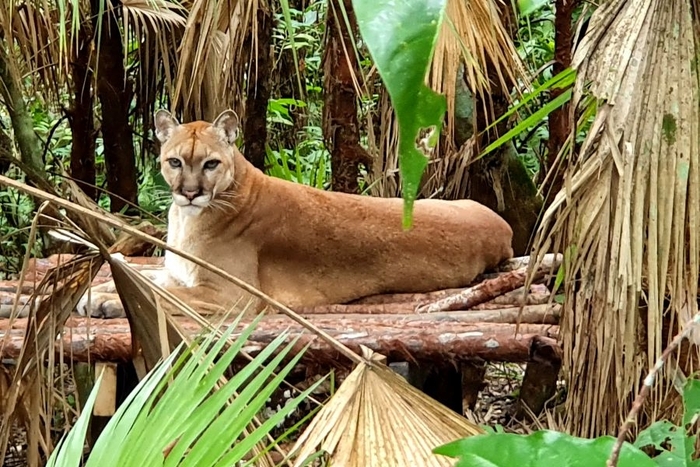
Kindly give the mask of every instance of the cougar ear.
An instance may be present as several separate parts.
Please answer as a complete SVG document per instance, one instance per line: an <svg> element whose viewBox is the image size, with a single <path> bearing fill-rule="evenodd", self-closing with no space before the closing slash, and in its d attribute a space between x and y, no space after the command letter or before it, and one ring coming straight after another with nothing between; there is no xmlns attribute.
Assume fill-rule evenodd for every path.
<svg viewBox="0 0 700 467"><path fill-rule="evenodd" d="M229 109L222 112L215 120L212 125L221 135L226 142L232 145L238 137L239 123L239 118L235 111Z"/></svg>
<svg viewBox="0 0 700 467"><path fill-rule="evenodd" d="M165 143L172 135L174 129L179 126L179 122L173 117L169 111L163 109L157 110L154 115L155 129L155 135L161 143Z"/></svg>

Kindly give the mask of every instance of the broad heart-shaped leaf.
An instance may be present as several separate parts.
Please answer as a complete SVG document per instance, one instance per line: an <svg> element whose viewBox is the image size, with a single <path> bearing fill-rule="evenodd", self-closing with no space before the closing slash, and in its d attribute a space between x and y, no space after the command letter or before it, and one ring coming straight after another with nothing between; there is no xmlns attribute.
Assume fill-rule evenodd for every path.
<svg viewBox="0 0 700 467"><path fill-rule="evenodd" d="M371 55L390 96L399 125L399 165L402 181L402 192L404 200L404 215L403 224L405 228L411 227L413 204L416 198L421 177L428 162L427 156L416 148L416 140L423 136L418 133L422 129L435 128L428 142L432 148L439 137L446 108L445 97L429 89L424 83L445 10L446 0L416 0L406 1L384 0L352 0L361 35Z"/></svg>
<svg viewBox="0 0 700 467"><path fill-rule="evenodd" d="M639 433L634 443L636 447L652 446L657 450L662 452L654 458L658 465L666 467L700 467L700 460L693 458L695 450L695 436L689 436L686 429L700 413L700 381L696 379L689 379L685 386L683 393L684 409L683 426L679 427L667 421L658 421Z"/></svg>
<svg viewBox="0 0 700 467"><path fill-rule="evenodd" d="M692 456L694 452L694 438L688 437L684 429L675 425L668 421L660 421L653 424L639 434L634 443L636 447L641 448L648 446L653 446L656 450L663 451L653 459L658 465L666 467L679 467L696 466L700 465L700 461L693 461Z"/></svg>
<svg viewBox="0 0 700 467"><path fill-rule="evenodd" d="M518 0L518 8L521 15L527 16L535 12L541 8L548 4L548 0Z"/></svg>
<svg viewBox="0 0 700 467"><path fill-rule="evenodd" d="M605 466L615 441L613 437L607 436L591 440L569 436L563 433L545 430L536 432L527 436L505 433L478 435L453 442L434 449L434 453L452 457L459 457L460 461L455 464L456 467L487 467L553 467L557 466L580 467ZM658 465L644 453L626 442L621 451L618 467L654 467Z"/></svg>

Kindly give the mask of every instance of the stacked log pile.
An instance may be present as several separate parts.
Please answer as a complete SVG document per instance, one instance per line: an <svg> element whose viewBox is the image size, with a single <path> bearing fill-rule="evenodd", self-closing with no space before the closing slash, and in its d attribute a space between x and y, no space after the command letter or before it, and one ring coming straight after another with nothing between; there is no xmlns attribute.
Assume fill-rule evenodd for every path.
<svg viewBox="0 0 700 467"><path fill-rule="evenodd" d="M524 293L525 270L515 260L506 271L488 275L475 286L465 289L445 290L422 294L391 294L368 297L349 304L321 306L296 310L344 344L355 350L364 345L387 356L390 360L427 361L499 361L524 362L529 361L533 337L554 338L558 336L559 305L551 302L549 292L544 285L534 284ZM63 337L56 343L64 346L64 354L78 361L125 361L131 358L131 339L128 322L124 319L88 319L75 316L68 321ZM318 362L339 358L326 343L283 316L271 315L265 317L251 338L248 350L253 354L285 329L293 336L301 336L300 345L311 344L308 356ZM48 258L31 260L20 291L20 303L27 303L34 288L51 267L71 259L71 255L55 255ZM20 351L26 319L0 319L0 357L14 357ZM7 317L17 295L18 281L0 282L0 317ZM133 257L127 259L137 270L162 268L162 258ZM92 285L111 280L109 266L105 263ZM182 322L183 327L195 334L199 328L193 323ZM537 277L541 279L545 274L540 272Z"/></svg>
<svg viewBox="0 0 700 467"><path fill-rule="evenodd" d="M554 393L561 363L561 350L558 344L560 306L552 301L550 290L540 282L557 267L556 259L535 273L535 282L525 291L526 264L519 258L502 266L499 271L479 278L473 286L463 289L450 289L418 294L389 294L367 297L349 304L338 304L295 310L331 336L358 353L363 345L384 355L395 365L408 365L404 375L410 382L460 413L463 402L472 407L484 383L484 362L511 362L528 363L517 404L518 419L530 413L538 414ZM120 364L134 359L130 328L127 319L99 319L76 316L70 318L56 341L56 354L77 362ZM0 282L0 359L14 359L20 354L27 324L26 313L30 307L19 307L22 311L19 318L7 319L18 297L20 305L29 303L34 289L52 267L70 260L72 255L56 255L48 258L31 260L22 282L16 280ZM299 337L298 347L309 346L304 358L317 366L337 366L345 359L327 343L285 316L272 314L263 317L244 349L253 356L284 331L289 331L290 338ZM125 259L137 270L162 268L162 258L132 257ZM432 368L432 377L444 382L443 387L457 386L456 392L430 394L426 376ZM109 267L106 263L100 270L92 285L97 285L112 279ZM200 331L199 325L179 317L181 327L193 335ZM249 321L238 324L242 329Z"/></svg>

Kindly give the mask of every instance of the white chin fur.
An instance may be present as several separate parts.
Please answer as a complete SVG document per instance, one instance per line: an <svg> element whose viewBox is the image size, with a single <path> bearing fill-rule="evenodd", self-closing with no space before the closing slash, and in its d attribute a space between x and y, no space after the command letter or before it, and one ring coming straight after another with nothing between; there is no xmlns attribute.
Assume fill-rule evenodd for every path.
<svg viewBox="0 0 700 467"><path fill-rule="evenodd" d="M181 195L175 195L174 193L173 198L174 204L178 206L182 214L188 216L196 216L200 214L204 208L208 205L210 200L210 196L201 196L196 198L191 202L185 197Z"/></svg>
<svg viewBox="0 0 700 467"><path fill-rule="evenodd" d="M183 214L187 216L196 216L198 215L202 212L203 208L195 205L189 204L184 206L179 206L179 207L181 214Z"/></svg>
<svg viewBox="0 0 700 467"><path fill-rule="evenodd" d="M174 203L181 207L190 207L203 208L207 206L211 200L211 196L207 195L199 196L191 201L185 197L181 195L177 194L173 194L173 199Z"/></svg>

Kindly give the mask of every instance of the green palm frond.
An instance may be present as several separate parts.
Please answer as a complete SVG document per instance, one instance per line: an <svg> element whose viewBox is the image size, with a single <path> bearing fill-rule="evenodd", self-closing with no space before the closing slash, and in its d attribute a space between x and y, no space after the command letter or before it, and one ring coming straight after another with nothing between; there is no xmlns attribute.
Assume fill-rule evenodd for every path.
<svg viewBox="0 0 700 467"><path fill-rule="evenodd" d="M188 346L181 344L166 358L145 376L113 416L93 447L85 465L102 467L155 466L229 466L245 460L252 461L255 455L252 451L255 445L267 437L272 429L296 408L323 380L317 382L293 399L253 431L246 431L254 417L262 410L267 399L301 358L304 352L291 356L296 339L283 346L289 335L281 334L248 364L229 379L225 379L224 374L238 355L258 323L259 317L234 340L230 337L238 322L233 322L220 338L215 332L205 335ZM47 465L67 467L80 465L87 424L99 385L99 378L74 429L57 446ZM284 360L289 360L277 374L272 374Z"/></svg>

